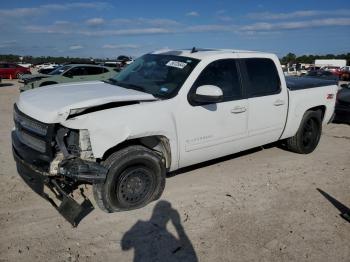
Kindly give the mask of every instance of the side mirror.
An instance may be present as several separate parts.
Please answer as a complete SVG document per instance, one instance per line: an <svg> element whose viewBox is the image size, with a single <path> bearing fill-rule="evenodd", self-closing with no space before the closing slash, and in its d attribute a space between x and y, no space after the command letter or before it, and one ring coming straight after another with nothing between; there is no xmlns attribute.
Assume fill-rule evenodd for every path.
<svg viewBox="0 0 350 262"><path fill-rule="evenodd" d="M345 88L350 88L350 85L348 84L341 84L340 87Z"/></svg>
<svg viewBox="0 0 350 262"><path fill-rule="evenodd" d="M195 92L191 97L192 100L197 104L209 104L214 103L221 102L223 98L223 94L222 89L216 86L212 85L204 85L198 87Z"/></svg>

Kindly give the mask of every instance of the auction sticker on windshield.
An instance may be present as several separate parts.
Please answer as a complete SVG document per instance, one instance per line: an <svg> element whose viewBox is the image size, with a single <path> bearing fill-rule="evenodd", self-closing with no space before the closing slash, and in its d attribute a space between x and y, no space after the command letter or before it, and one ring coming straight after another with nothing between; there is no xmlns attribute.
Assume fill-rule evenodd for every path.
<svg viewBox="0 0 350 262"><path fill-rule="evenodd" d="M182 69L188 64L184 62L170 60L166 65L167 66L175 67L181 69Z"/></svg>

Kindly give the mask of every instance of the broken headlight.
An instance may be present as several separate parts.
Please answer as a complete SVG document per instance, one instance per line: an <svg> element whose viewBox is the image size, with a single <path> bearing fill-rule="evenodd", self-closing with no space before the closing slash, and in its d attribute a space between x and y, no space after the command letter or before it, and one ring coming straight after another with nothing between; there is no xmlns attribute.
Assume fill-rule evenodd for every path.
<svg viewBox="0 0 350 262"><path fill-rule="evenodd" d="M93 158L90 139L89 131L85 129L80 130L64 128L64 127L57 131L57 135L56 138L58 147L65 157L72 156L79 157L82 159L89 159Z"/></svg>
<svg viewBox="0 0 350 262"><path fill-rule="evenodd" d="M87 159L92 158L94 157L92 151L90 137L89 131L85 129L81 129L83 130L79 130L79 141L80 153L80 157L83 159Z"/></svg>

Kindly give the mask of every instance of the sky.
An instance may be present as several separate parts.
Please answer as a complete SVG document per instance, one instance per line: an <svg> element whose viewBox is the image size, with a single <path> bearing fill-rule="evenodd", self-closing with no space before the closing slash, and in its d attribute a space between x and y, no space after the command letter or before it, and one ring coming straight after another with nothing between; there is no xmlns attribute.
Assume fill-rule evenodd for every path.
<svg viewBox="0 0 350 262"><path fill-rule="evenodd" d="M135 57L154 50L168 48L172 49L189 48L225 48L263 51L276 53L280 57L291 51L299 55L307 54L350 53L350 0L344 0L265 1L259 0L231 1L227 0L209 1L202 0L152 1L78 1L49 1L27 0L25 1L2 1L0 11L0 54L32 55L107 58L114 58L120 54L130 55Z"/></svg>

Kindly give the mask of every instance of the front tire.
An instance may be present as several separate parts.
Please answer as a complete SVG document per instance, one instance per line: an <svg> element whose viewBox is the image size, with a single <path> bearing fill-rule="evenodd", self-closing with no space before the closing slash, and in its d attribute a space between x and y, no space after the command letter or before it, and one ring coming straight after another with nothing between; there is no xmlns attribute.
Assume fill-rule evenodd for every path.
<svg viewBox="0 0 350 262"><path fill-rule="evenodd" d="M318 144L321 136L322 130L322 115L320 110L316 111L307 111L304 115L296 135L286 140L286 144L288 149L293 152L301 154L308 154L314 151Z"/></svg>
<svg viewBox="0 0 350 262"><path fill-rule="evenodd" d="M114 212L130 210L140 208L157 199L161 196L165 186L165 182L166 170L161 158L158 154L151 150L142 146L134 145L136 146L130 146L114 153L107 158L102 164L109 169L105 183L94 184L93 189L94 197L97 204L102 210L109 213Z"/></svg>

